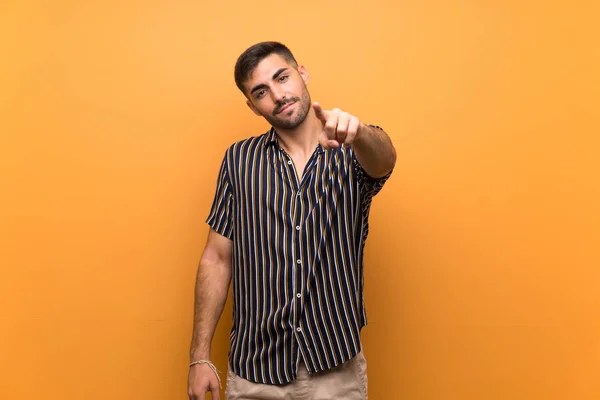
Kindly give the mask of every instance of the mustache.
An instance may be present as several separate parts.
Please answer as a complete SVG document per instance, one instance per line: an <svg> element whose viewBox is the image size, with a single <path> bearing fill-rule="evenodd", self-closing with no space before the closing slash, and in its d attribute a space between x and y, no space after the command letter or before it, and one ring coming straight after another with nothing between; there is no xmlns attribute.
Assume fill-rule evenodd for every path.
<svg viewBox="0 0 600 400"><path fill-rule="evenodd" d="M288 104L293 103L299 101L299 98L295 97L289 99L288 100L277 102L277 105L273 112L273 115L276 115L280 113L282 108L286 106Z"/></svg>

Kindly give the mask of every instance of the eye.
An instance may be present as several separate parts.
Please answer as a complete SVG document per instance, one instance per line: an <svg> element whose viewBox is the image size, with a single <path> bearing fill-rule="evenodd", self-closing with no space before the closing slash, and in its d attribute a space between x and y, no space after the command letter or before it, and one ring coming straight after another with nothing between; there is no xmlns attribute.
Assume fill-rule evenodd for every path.
<svg viewBox="0 0 600 400"><path fill-rule="evenodd" d="M264 96L264 95L266 91L263 89L261 90L257 92L256 91L255 98L259 99Z"/></svg>
<svg viewBox="0 0 600 400"><path fill-rule="evenodd" d="M288 76L286 75L282 75L284 76L280 76L279 79L280 82L285 82L283 81L287 80Z"/></svg>

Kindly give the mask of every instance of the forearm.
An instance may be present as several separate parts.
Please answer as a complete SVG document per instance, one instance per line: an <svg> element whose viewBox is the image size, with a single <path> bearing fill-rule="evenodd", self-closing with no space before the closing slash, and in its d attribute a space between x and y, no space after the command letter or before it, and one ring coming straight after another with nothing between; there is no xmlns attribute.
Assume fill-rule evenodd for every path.
<svg viewBox="0 0 600 400"><path fill-rule="evenodd" d="M209 360L211 343L218 321L221 315L227 298L229 285L231 278L231 261L211 264L201 262L198 269L195 291L194 318L192 341L190 349L190 360L194 361L202 359Z"/></svg>
<svg viewBox="0 0 600 400"><path fill-rule="evenodd" d="M361 122L356 138L353 143L354 152L358 161L370 177L377 178L382 177L389 173L394 168L396 160L396 152L390 138L383 130L363 124Z"/></svg>

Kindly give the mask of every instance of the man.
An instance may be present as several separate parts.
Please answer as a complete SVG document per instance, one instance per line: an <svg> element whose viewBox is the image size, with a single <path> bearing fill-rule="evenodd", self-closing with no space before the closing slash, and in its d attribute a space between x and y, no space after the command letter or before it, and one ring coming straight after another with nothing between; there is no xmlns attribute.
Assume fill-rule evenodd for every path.
<svg viewBox="0 0 600 400"><path fill-rule="evenodd" d="M210 359L210 347L214 331L225 304L230 280L233 284L233 324L231 333L226 395L229 400L248 399L343 399L367 399L366 365L360 340L360 329L367 324L363 301L363 252L368 230L368 218L371 201L390 175L396 160L395 150L387 134L380 128L362 123L357 117L337 109L326 111L317 103L312 103L307 87L309 76L305 66L299 66L289 49L278 42L264 42L250 47L238 58L235 68L235 82L247 99L247 104L256 115L264 117L272 127L267 133L235 143L228 148L220 169L215 197L207 222L211 228L198 270L188 392L190 399L205 399L205 393L210 390L214 399L219 399L219 376Z"/></svg>

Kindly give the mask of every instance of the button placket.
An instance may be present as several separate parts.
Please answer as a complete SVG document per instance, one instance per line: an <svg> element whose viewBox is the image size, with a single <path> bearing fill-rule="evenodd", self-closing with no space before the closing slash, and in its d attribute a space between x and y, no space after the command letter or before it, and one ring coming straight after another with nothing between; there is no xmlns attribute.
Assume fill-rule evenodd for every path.
<svg viewBox="0 0 600 400"><path fill-rule="evenodd" d="M293 215L294 217L293 224L295 231L293 236L296 260L295 279L295 285L294 289L296 293L295 306L295 319L294 323L296 327L297 334L303 333L300 325L302 320L302 298L301 293L303 290L303 275L304 277L303 268L301 236L302 207L301 200L301 190L299 187L295 196Z"/></svg>

